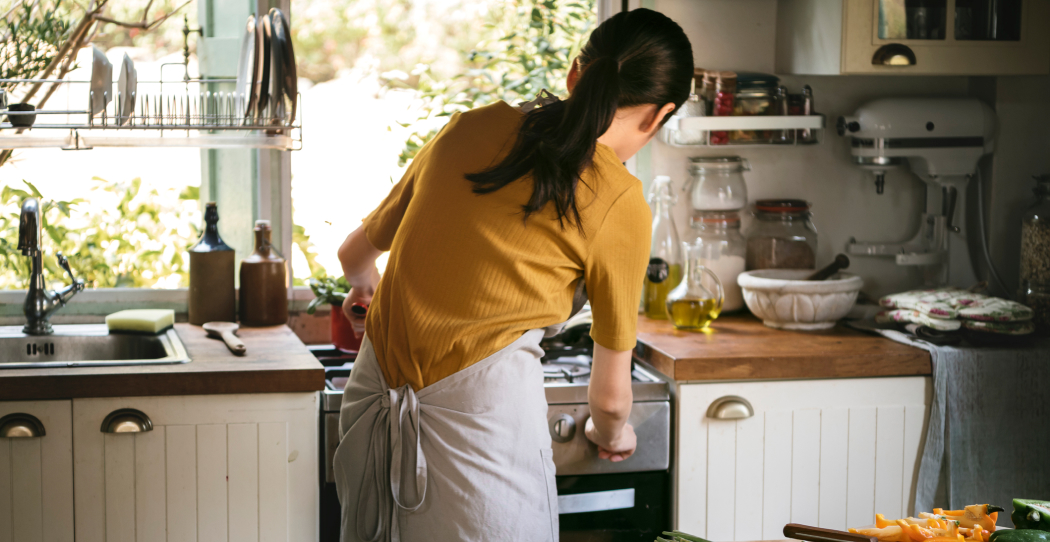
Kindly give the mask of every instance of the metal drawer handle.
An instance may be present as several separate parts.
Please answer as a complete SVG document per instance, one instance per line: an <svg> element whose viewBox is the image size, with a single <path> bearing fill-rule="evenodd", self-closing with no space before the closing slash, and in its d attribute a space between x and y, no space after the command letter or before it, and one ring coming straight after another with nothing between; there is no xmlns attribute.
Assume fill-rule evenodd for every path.
<svg viewBox="0 0 1050 542"><path fill-rule="evenodd" d="M24 413L12 413L0 418L0 438L29 438L42 437L46 435L44 426L37 417Z"/></svg>
<svg viewBox="0 0 1050 542"><path fill-rule="evenodd" d="M726 420L745 419L754 416L754 410L751 404L744 398L737 396L724 396L712 402L707 411L707 418Z"/></svg>
<svg viewBox="0 0 1050 542"><path fill-rule="evenodd" d="M149 431L153 431L153 424L149 417L144 413L135 409L126 408L113 411L103 421L101 427L101 432L106 433L136 433Z"/></svg>

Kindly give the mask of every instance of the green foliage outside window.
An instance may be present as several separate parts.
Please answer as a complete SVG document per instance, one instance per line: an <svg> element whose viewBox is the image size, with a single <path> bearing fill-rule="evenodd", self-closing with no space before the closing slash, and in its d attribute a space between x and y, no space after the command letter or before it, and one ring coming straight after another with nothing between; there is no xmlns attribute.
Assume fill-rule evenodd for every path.
<svg viewBox="0 0 1050 542"><path fill-rule="evenodd" d="M492 21L486 25L487 36L475 49L464 55L463 63L466 69L452 78L435 77L430 64L419 64L409 77L404 74L388 73L393 88L406 87L405 81L414 79L419 82L413 87L424 102L421 116L401 125L416 128L407 141L398 163L403 166L433 137L444 123L443 119L456 113L501 100L511 103L534 99L540 91L546 89L556 95L565 95L565 82L572 60L587 38L595 23L594 0L508 0L498 8Z"/></svg>
<svg viewBox="0 0 1050 542"><path fill-rule="evenodd" d="M29 275L28 260L16 247L21 202L28 197L37 197L41 200L45 278L59 282L66 280L54 257L57 251L63 251L77 277L83 279L88 288L132 287L137 288L157 287L164 280L169 287L188 286L188 250L199 236L200 212L197 207L199 187L189 187L176 197L163 197L155 190L141 190L141 181L137 178L125 183L114 183L96 177L90 199L59 200L47 199L33 184L24 181L26 190L4 186L0 192L0 288L25 288Z"/></svg>

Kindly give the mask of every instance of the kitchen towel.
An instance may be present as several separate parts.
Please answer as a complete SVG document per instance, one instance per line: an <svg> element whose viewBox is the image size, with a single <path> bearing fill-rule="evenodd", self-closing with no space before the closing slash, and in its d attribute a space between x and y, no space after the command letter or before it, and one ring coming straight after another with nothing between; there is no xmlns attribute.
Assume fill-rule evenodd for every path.
<svg viewBox="0 0 1050 542"><path fill-rule="evenodd" d="M896 341L929 351L932 359L933 379L933 396L911 513L929 511L934 507L957 509L969 504L988 503L1009 508L1012 498L1046 498L1050 480L1050 340L1033 340L1024 347L1002 348L937 346L867 319L849 322L852 327L877 333ZM999 525L1010 526L1005 515L1000 514Z"/></svg>

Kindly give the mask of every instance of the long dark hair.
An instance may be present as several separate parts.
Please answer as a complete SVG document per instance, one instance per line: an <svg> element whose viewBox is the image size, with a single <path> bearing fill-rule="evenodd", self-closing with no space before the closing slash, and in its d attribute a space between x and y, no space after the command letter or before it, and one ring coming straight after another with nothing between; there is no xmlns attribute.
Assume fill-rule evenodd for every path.
<svg viewBox="0 0 1050 542"><path fill-rule="evenodd" d="M552 202L563 229L566 221L583 231L576 199L576 189L583 171L591 165L598 138L610 128L618 108L650 104L660 107L668 103L675 103L675 111L688 99L693 71L693 60L691 44L680 26L665 15L645 8L616 14L594 30L578 57L580 76L569 98L533 110L526 114L512 149L501 162L488 170L465 176L474 184L473 193L490 194L532 173L533 195L522 207L525 218ZM673 111L660 121L667 122Z"/></svg>

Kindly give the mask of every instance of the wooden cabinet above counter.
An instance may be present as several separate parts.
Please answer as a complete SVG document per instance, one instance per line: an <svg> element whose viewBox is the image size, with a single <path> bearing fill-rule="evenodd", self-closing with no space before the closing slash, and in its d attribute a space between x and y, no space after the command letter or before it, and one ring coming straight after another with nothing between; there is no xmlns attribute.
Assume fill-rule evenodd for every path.
<svg viewBox="0 0 1050 542"><path fill-rule="evenodd" d="M640 315L635 356L647 362L667 376L679 381L851 378L864 377L931 375L931 358L926 351L897 343L887 339L838 326L830 330L805 332L778 330L767 327L751 315L723 316L713 322L709 333L676 331L669 322L652 320Z"/></svg>

